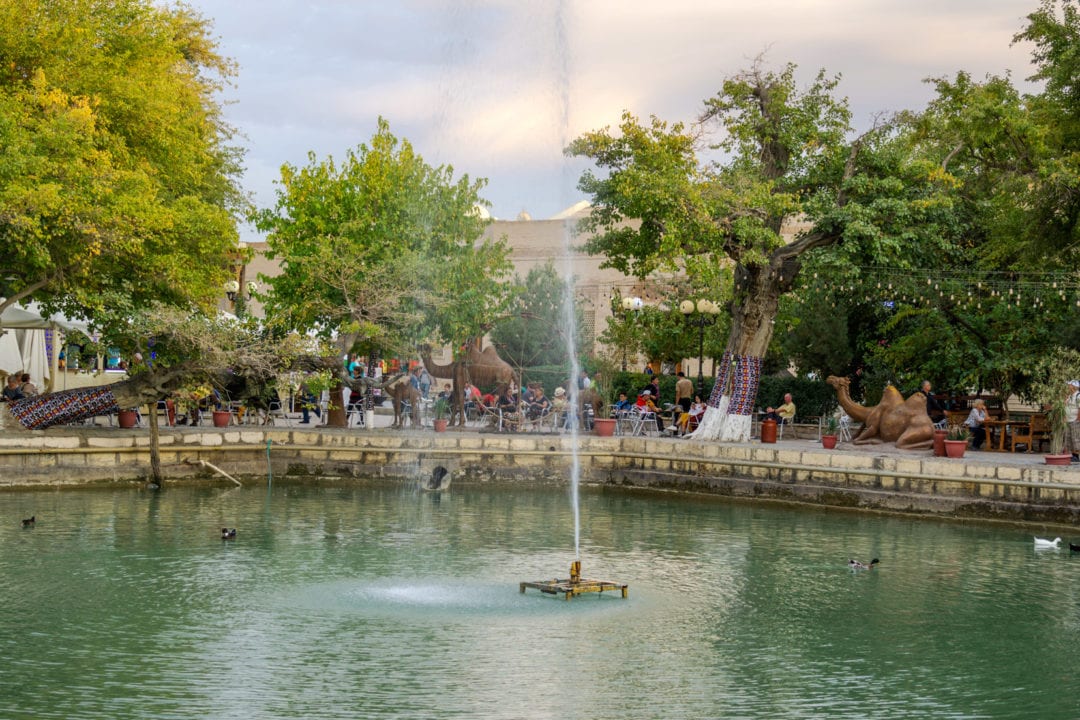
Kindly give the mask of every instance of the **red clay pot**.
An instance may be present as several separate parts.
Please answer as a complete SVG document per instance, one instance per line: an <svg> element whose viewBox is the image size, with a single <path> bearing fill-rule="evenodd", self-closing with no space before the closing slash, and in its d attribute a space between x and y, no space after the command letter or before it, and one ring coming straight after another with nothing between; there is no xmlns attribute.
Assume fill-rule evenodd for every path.
<svg viewBox="0 0 1080 720"><path fill-rule="evenodd" d="M968 440L949 440L947 439L944 441L946 456L950 458L963 458L968 445Z"/></svg>
<svg viewBox="0 0 1080 720"><path fill-rule="evenodd" d="M933 455L936 457L945 457L945 445L944 443L948 434L948 429L935 429L933 432Z"/></svg>
<svg viewBox="0 0 1080 720"><path fill-rule="evenodd" d="M614 435L615 427L617 421L613 418L594 418L594 429L597 436L610 437Z"/></svg>

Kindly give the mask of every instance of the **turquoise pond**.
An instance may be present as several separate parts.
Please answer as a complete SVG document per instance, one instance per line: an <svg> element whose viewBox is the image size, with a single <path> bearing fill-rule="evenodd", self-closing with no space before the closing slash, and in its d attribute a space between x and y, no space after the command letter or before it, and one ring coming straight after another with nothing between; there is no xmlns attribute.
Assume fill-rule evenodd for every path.
<svg viewBox="0 0 1080 720"><path fill-rule="evenodd" d="M361 484L111 491L0 493L0 668L0 718L1080 718L1080 554L1035 550L1029 529L760 505L667 494L586 491L581 499L581 557L585 577L629 583L631 596L585 596L571 601L517 588L520 581L565 577L574 556L574 527L566 489L455 485L446 494L421 493L405 485ZM848 558L882 559L873 572L852 572ZM220 540L222 526L238 528L236 540ZM33 515L37 523L24 529L19 519Z"/></svg>

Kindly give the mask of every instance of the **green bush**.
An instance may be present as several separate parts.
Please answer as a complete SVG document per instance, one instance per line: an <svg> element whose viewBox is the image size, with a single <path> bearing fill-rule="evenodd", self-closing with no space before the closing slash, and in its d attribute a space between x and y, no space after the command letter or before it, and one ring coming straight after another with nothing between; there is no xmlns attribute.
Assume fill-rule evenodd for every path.
<svg viewBox="0 0 1080 720"><path fill-rule="evenodd" d="M763 410L770 406L775 407L782 404L784 393L791 393L796 407L796 422L810 422L812 417L832 415L838 405L835 390L822 380L818 379L767 376L762 378L755 407Z"/></svg>

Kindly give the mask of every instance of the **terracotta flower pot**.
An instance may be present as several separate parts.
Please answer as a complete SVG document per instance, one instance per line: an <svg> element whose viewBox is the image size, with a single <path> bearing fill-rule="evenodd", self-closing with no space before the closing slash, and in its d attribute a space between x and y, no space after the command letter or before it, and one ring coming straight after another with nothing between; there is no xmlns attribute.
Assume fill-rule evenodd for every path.
<svg viewBox="0 0 1080 720"><path fill-rule="evenodd" d="M445 432L447 428L448 420L444 418L440 418L433 421L434 432Z"/></svg>
<svg viewBox="0 0 1080 720"><path fill-rule="evenodd" d="M838 436L836 435L823 435L821 439L823 448L828 449L833 449L837 446Z"/></svg>
<svg viewBox="0 0 1080 720"><path fill-rule="evenodd" d="M230 417L230 413L227 411L214 410L212 415L213 425L216 427L226 427L229 425Z"/></svg>
<svg viewBox="0 0 1080 720"><path fill-rule="evenodd" d="M936 457L945 457L945 445L944 443L948 434L948 429L935 429L933 433L933 455Z"/></svg>
<svg viewBox="0 0 1080 720"><path fill-rule="evenodd" d="M612 418L595 418L593 422L595 431L597 436L610 437L614 435L616 420Z"/></svg>
<svg viewBox="0 0 1080 720"><path fill-rule="evenodd" d="M947 439L944 441L946 456L950 458L963 458L968 444L967 440L949 440Z"/></svg>
<svg viewBox="0 0 1080 720"><path fill-rule="evenodd" d="M137 414L135 410L123 410L118 413L118 424L120 428L134 428L137 422Z"/></svg>
<svg viewBox="0 0 1080 720"><path fill-rule="evenodd" d="M1071 464L1071 453L1065 453L1063 454L1049 454L1044 456L1045 464L1052 465L1067 466Z"/></svg>

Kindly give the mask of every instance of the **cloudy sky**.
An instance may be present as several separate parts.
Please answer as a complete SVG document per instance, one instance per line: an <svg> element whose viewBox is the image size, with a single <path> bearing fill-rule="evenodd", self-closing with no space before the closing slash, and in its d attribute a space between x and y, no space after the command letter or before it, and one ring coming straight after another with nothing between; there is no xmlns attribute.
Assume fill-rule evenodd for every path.
<svg viewBox="0 0 1080 720"><path fill-rule="evenodd" d="M212 21L223 51L241 67L227 112L247 147L245 186L260 206L271 206L282 163L306 164L308 152L338 157L371 137L379 114L387 118L395 135L409 139L430 164L451 164L457 172L489 179L484 193L494 216L510 219L525 209L534 219L547 218L582 198L573 186L583 163L565 160L560 149L583 131L617 124L622 110L674 120L690 120L727 77L745 68L763 51L770 67L796 62L804 84L820 68L842 76L840 92L849 98L857 126L867 126L876 114L923 107L931 93L923 79L967 70L976 77L1009 72L1019 81L1031 74L1030 47L1010 43L1038 2L1029 0L187 0ZM258 239L250 229L244 239Z"/></svg>

